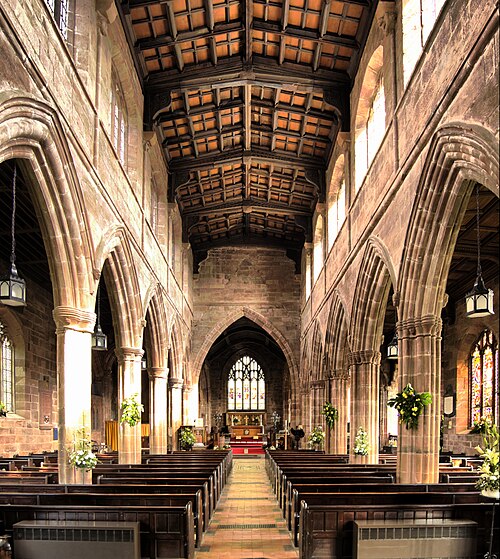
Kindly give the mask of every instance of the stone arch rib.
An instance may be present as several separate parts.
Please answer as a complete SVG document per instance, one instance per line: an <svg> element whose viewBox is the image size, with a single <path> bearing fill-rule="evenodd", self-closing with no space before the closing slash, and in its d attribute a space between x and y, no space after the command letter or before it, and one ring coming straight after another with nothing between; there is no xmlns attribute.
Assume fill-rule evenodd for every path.
<svg viewBox="0 0 500 559"><path fill-rule="evenodd" d="M342 301L335 291L329 313L325 341L325 353L327 357L326 368L326 372L330 372L342 369L345 357L343 353L347 337L347 330L346 315Z"/></svg>
<svg viewBox="0 0 500 559"><path fill-rule="evenodd" d="M468 200L475 182L479 182L498 196L499 192L499 169L498 140L484 128L459 123L448 125L438 130L432 139L425 162L406 238L399 284L400 302L399 314L402 320L422 316L439 316L443 305L447 276L456 240Z"/></svg>
<svg viewBox="0 0 500 559"><path fill-rule="evenodd" d="M59 306L91 310L93 301L90 295L92 248L90 232L84 208L82 192L62 125L55 110L43 101L18 92L3 93L3 99L0 103L0 161L15 158L28 160L38 181L38 187L31 192L40 210L41 227L50 270L55 308Z"/></svg>
<svg viewBox="0 0 500 559"><path fill-rule="evenodd" d="M166 313L166 309L163 292L160 286L156 285L152 291L149 300L145 306L149 315L150 321L148 325L151 339L151 353L150 358L152 367L159 368L167 366L168 338L168 323Z"/></svg>

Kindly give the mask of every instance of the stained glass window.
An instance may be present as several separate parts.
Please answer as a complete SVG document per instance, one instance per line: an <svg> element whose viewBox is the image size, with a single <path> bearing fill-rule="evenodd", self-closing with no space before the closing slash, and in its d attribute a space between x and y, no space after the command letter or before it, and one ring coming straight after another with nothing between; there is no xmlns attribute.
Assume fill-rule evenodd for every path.
<svg viewBox="0 0 500 559"><path fill-rule="evenodd" d="M479 420L483 417L495 420L497 403L494 395L498 393L498 344L492 332L486 329L479 337L472 349L470 356L470 408L471 414L470 425Z"/></svg>
<svg viewBox="0 0 500 559"><path fill-rule="evenodd" d="M228 378L228 410L232 411L237 410L265 410L265 379L263 371L259 364L253 359L248 356L244 356L237 361L230 370Z"/></svg>
<svg viewBox="0 0 500 559"><path fill-rule="evenodd" d="M0 394L0 399L5 405L7 411L14 411L14 349L11 341L7 335L5 327L0 320L0 363L1 371Z"/></svg>

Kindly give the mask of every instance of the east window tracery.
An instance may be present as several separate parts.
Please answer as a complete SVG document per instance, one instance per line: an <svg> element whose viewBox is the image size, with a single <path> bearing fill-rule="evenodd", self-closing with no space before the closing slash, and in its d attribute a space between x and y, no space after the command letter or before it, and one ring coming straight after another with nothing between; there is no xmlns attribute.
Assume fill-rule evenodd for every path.
<svg viewBox="0 0 500 559"><path fill-rule="evenodd" d="M261 367L255 360L248 356L244 356L236 361L229 372L228 379L228 411L249 410L265 410L265 376Z"/></svg>

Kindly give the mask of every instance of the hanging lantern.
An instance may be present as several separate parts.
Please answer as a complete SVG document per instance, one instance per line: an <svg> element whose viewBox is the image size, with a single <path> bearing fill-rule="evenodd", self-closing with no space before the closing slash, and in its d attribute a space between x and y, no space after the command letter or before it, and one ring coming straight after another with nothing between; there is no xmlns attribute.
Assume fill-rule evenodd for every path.
<svg viewBox="0 0 500 559"><path fill-rule="evenodd" d="M95 329L92 335L92 349L98 351L102 351L107 350L107 337L102 330L100 323L100 287L99 285L97 295L97 317Z"/></svg>
<svg viewBox="0 0 500 559"><path fill-rule="evenodd" d="M397 334L394 334L394 336L390 343L388 344L387 349L387 359L393 360L397 360L399 355Z"/></svg>
<svg viewBox="0 0 500 559"><path fill-rule="evenodd" d="M10 273L8 277L0 280L0 299L3 304L10 306L26 306L26 289L25 280L19 277L15 263L16 258L15 251L15 224L16 202L16 187L17 167L14 163L14 169L12 189L12 204L11 227L11 253L10 260L11 264Z"/></svg>
<svg viewBox="0 0 500 559"><path fill-rule="evenodd" d="M466 315L471 318L475 318L488 316L494 314L493 305L493 291L485 287L484 281L482 277L482 271L480 259L480 227L479 223L480 219L479 206L479 183L476 186L476 218L477 240L477 276L472 290L466 294Z"/></svg>

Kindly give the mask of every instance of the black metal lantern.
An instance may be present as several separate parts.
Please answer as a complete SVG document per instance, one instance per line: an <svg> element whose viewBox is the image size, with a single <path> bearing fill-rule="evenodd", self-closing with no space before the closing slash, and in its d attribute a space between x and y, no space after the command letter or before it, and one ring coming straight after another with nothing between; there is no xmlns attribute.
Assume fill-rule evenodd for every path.
<svg viewBox="0 0 500 559"><path fill-rule="evenodd" d="M466 315L471 318L483 317L494 314L493 307L493 291L485 287L484 281L482 277L482 271L480 259L480 231L479 220L480 216L479 209L479 183L476 186L476 217L477 239L477 276L472 290L466 294Z"/></svg>
<svg viewBox="0 0 500 559"><path fill-rule="evenodd" d="M0 299L3 304L10 306L26 306L26 289L25 280L19 277L15 263L15 224L16 202L16 189L17 167L14 163L14 169L12 189L12 206L11 229L11 255L10 260L11 264L10 273L8 278L0 279Z"/></svg>
<svg viewBox="0 0 500 559"><path fill-rule="evenodd" d="M97 295L97 317L95 329L92 335L92 349L98 351L102 351L107 350L107 337L102 330L100 323L100 287L99 285Z"/></svg>
<svg viewBox="0 0 500 559"><path fill-rule="evenodd" d="M393 360L397 360L399 355L398 344L398 339L396 334L394 334L394 336L390 343L388 344L387 349L387 359Z"/></svg>

